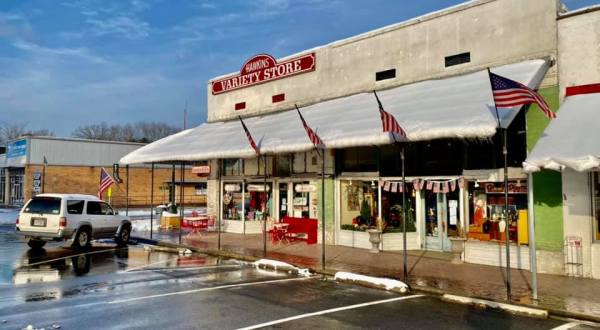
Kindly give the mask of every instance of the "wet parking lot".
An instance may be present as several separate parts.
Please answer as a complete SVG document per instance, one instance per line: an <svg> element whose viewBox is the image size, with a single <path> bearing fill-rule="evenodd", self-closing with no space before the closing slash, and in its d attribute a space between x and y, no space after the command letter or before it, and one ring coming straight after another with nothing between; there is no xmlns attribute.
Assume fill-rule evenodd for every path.
<svg viewBox="0 0 600 330"><path fill-rule="evenodd" d="M345 329L352 328L460 329L464 328L531 329L553 329L569 322L557 320L540 320L510 315L505 313L443 302L433 297L411 294L404 295L337 282L317 276L305 277L286 272L255 268L252 264L197 254L182 255L168 251L158 251L151 247L140 245L118 248L110 241L96 242L89 251L75 251L56 243L48 244L44 250L32 251L13 234L11 226L0 226L2 272L0 279L0 329L21 329L31 325L35 328L81 329L86 328L111 329L165 329L310 328Z"/></svg>

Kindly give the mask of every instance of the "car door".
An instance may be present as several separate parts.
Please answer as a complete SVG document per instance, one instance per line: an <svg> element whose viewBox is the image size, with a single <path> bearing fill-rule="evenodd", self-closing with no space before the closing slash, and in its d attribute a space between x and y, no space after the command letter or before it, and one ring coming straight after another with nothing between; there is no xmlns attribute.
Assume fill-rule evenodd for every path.
<svg viewBox="0 0 600 330"><path fill-rule="evenodd" d="M107 235L114 235L116 232L120 224L120 220L110 205L106 203L102 202L101 205L102 214L103 214L105 221L105 227Z"/></svg>
<svg viewBox="0 0 600 330"><path fill-rule="evenodd" d="M105 237L108 230L106 222L105 217L102 212L102 207L101 202L93 201L87 201L86 212L87 217L85 218L91 223L93 230L93 234L94 238L101 237Z"/></svg>

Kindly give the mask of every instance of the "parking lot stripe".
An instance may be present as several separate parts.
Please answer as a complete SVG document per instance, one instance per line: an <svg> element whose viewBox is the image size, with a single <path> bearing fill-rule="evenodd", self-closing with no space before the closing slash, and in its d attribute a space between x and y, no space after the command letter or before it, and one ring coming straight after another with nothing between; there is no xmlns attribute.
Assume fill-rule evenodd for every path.
<svg viewBox="0 0 600 330"><path fill-rule="evenodd" d="M299 319L305 318L338 312L353 309L374 305L381 304L398 301L419 298L425 295L412 295L410 296L405 296L381 300L374 301L358 304L351 305L347 306L334 308L310 313L302 314L290 317L280 319L268 322L237 329L240 330L247 330L256 329L283 323Z"/></svg>
<svg viewBox="0 0 600 330"><path fill-rule="evenodd" d="M566 323L552 329L553 330L565 330L570 329L579 325L581 324L578 322L569 322L571 323Z"/></svg>
<svg viewBox="0 0 600 330"><path fill-rule="evenodd" d="M116 249L112 248L114 249L107 249L95 251L76 254L58 258L47 260L42 261L26 265L26 267L30 267L62 260L71 258L84 255L88 255L108 252L121 250L127 248L120 248Z"/></svg>
<svg viewBox="0 0 600 330"><path fill-rule="evenodd" d="M116 300L107 303L110 304L116 304L129 302L150 299L171 296L178 295L182 295L200 292L208 291L231 288L239 287L252 286L264 284L278 283L283 282L296 281L310 279L315 277L301 277L299 278L289 278L273 280L262 281L233 284L211 287L181 291L172 292L161 294L138 297L126 299Z"/></svg>
<svg viewBox="0 0 600 330"><path fill-rule="evenodd" d="M156 262L146 264L130 268L127 269L123 271L119 271L119 273L125 273L138 270L141 270L150 266L167 263L171 261L177 260L180 257L178 256L176 257L170 258L165 260L161 260Z"/></svg>

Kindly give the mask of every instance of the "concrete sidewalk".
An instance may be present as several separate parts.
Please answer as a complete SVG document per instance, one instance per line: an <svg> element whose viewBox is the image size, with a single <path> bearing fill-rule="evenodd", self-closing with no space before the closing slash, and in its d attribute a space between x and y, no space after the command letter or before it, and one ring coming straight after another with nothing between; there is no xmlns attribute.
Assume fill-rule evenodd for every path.
<svg viewBox="0 0 600 330"><path fill-rule="evenodd" d="M452 255L448 253L425 251L408 251L408 283L413 289L436 293L448 293L506 302L505 268L465 263L461 264L451 264ZM403 252L391 252L371 253L367 250L340 246L326 246L326 267L323 272L321 265L321 244L308 245L303 242L297 242L273 244L267 239L267 257L328 274L332 274L338 271L345 271L374 276L403 279ZM511 273L512 277L512 303L527 305L547 309L554 315L581 318L600 322L600 281L555 275L538 274L539 301L532 301L530 283L531 275L529 271L512 269ZM263 258L263 234L249 235L221 233L221 251L217 251L217 233L187 234L183 233L182 244L204 252L232 256ZM176 231L155 233L153 239L163 242L179 244L179 235ZM148 233L133 233L140 237L148 238Z"/></svg>

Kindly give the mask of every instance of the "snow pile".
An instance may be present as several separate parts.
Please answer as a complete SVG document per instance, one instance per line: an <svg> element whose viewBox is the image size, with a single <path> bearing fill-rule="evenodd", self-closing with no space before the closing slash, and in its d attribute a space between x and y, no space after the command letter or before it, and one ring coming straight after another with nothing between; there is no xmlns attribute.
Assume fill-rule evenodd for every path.
<svg viewBox="0 0 600 330"><path fill-rule="evenodd" d="M20 210L15 208L0 208L0 225L14 225Z"/></svg>
<svg viewBox="0 0 600 330"><path fill-rule="evenodd" d="M141 220L131 220L132 228L132 232L145 232L150 231L150 220L148 219L145 219ZM154 232L155 231L159 231L160 229L160 219L154 219L152 226Z"/></svg>
<svg viewBox="0 0 600 330"><path fill-rule="evenodd" d="M252 264L257 268L261 268L261 266L264 268L270 268L276 270L281 270L290 272L294 272L302 276L311 276L309 269L299 268L287 263L280 261L268 259L260 259Z"/></svg>
<svg viewBox="0 0 600 330"><path fill-rule="evenodd" d="M408 292L408 285L400 281L391 279L374 277L363 275L346 272L337 272L334 278L335 280L344 281L356 282L374 286L383 287L387 290L397 289L401 292Z"/></svg>

